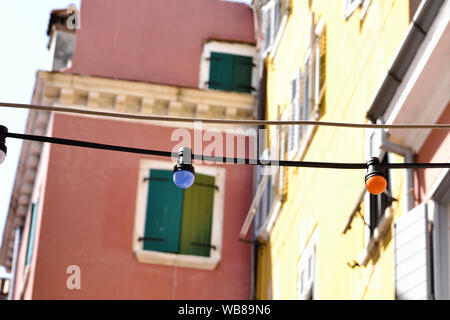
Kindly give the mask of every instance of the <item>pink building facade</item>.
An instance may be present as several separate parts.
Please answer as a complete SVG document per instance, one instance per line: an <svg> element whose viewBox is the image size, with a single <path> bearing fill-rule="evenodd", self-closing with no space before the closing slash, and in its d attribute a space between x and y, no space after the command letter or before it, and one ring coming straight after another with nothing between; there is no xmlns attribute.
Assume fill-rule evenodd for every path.
<svg viewBox="0 0 450 320"><path fill-rule="evenodd" d="M196 183L191 191L178 191L170 180L175 159L25 141L23 147L4 235L0 260L14 275L13 299L247 299L251 297L251 245L238 241L239 232L252 199L253 168L249 166L193 162L196 169ZM135 114L227 119L249 119L254 118L258 77L249 64L256 56L252 10L247 5L213 0L165 1L121 1L83 0L73 53L62 70L38 71L32 103L104 110ZM225 135L228 128L207 126L199 129L190 124L159 123L35 111L31 110L26 129L28 133L139 148L172 151L180 141L180 133L189 136L182 142L193 147L195 153L208 153L219 156L228 155L244 144L248 157L250 142L243 128ZM64 26L50 27L50 49L66 43ZM218 84L217 71L219 67L233 79L231 84ZM212 139L225 141L230 138L236 145L223 144L212 152L208 147ZM195 148L195 135L206 139L202 146ZM233 62L221 66L224 60Z"/></svg>
<svg viewBox="0 0 450 320"><path fill-rule="evenodd" d="M70 72L78 74L88 74L94 76L140 81L184 87L198 88L199 74L203 44L214 39L231 43L242 43L255 44L253 17L252 11L248 6L238 3L216 0L212 1L196 0L179 1L175 0L157 1L134 0L128 3L118 0L90 0L82 2L80 18L81 26L77 34L78 39L75 50L73 66Z"/></svg>
<svg viewBox="0 0 450 320"><path fill-rule="evenodd" d="M108 299L245 299L249 298L250 268L250 245L238 241L240 228L251 199L251 192L241 192L252 188L252 170L248 166L220 165L225 171L223 213L221 253L220 261L213 270L145 263L139 262L133 250L136 207L140 160L151 159L165 163L167 171L173 167L174 162L170 160L116 152L51 145L46 147L41 161L47 165L40 168L34 197L39 201L39 212L36 231L35 246L31 268L31 275L24 295L34 299L74 298L87 299L103 298ZM52 136L160 150L167 150L173 128L100 119L91 119L59 114L52 116L50 132ZM81 290L68 290L66 284L68 277L67 268L73 265L79 266L81 277ZM25 268L26 246L22 246L19 261L18 270Z"/></svg>
<svg viewBox="0 0 450 320"><path fill-rule="evenodd" d="M418 162L449 162L450 139L450 135L448 131L444 130L433 130L427 138L417 155ZM431 169L423 169L418 172L418 181L419 188L417 188L416 198L421 202L429 200L431 195L430 192L441 182L442 176L447 170ZM450 102L441 115L436 123L439 124L446 124L450 123Z"/></svg>

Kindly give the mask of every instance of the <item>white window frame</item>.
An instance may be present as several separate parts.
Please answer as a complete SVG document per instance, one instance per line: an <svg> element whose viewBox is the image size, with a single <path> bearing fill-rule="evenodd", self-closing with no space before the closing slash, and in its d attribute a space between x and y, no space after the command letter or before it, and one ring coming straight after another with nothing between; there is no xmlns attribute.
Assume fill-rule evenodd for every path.
<svg viewBox="0 0 450 320"><path fill-rule="evenodd" d="M302 87L304 97L303 98L301 107L302 109L302 118L309 120L313 118L314 106L314 99L312 98L313 94L313 82L314 78L310 72L309 63L309 59L307 59L307 61L305 65L305 70L307 71L303 74L304 78L303 89ZM308 104L310 109L310 114L308 117L306 114L306 104ZM307 83L309 85L306 87Z"/></svg>
<svg viewBox="0 0 450 320"><path fill-rule="evenodd" d="M285 8L284 13L277 30L275 30L277 17L276 12L276 6L281 3L281 10L277 14L282 14L283 4L283 0L271 0L261 7L261 35L263 36L263 40L261 46L261 53L263 58L269 55L273 60L278 47L287 24L288 17L290 8L290 1L285 1ZM265 37L266 33L267 23L269 24L270 28L270 33L268 36L269 40L267 46ZM265 20L269 18L269 21Z"/></svg>
<svg viewBox="0 0 450 320"><path fill-rule="evenodd" d="M320 85L320 81L321 67L320 63L321 53L321 39L323 35L324 27L324 22L322 17L318 22L315 28L315 37L313 45L314 47L314 60L315 58L314 65L314 110L311 111L318 114L319 110L319 106L321 102L320 96L322 89Z"/></svg>
<svg viewBox="0 0 450 320"><path fill-rule="evenodd" d="M428 204L429 219L433 220L433 252L434 298L438 300L448 300L450 297L450 236L450 210L447 208L449 199L446 196L446 190L449 190L450 169L443 169L424 198L429 199Z"/></svg>
<svg viewBox="0 0 450 320"><path fill-rule="evenodd" d="M206 90L215 90L213 89L209 89L207 82L209 81L210 75L210 61L211 53L213 52L236 55L245 56L251 57L254 64L256 64L257 59L258 55L255 46L247 44L241 43L234 43L212 40L207 42L203 46L201 57L199 75L199 79L198 88ZM259 86L258 75L256 68L253 68L252 73L251 86L256 89L251 91L251 95L256 95ZM233 91L227 92L225 93L233 93ZM235 92L238 94L247 94L245 93L239 93Z"/></svg>
<svg viewBox="0 0 450 320"><path fill-rule="evenodd" d="M298 70L295 75L291 81L291 95L289 107L289 114L290 120L298 121L302 119L303 109L300 102L301 92L301 85L302 75L301 70ZM301 134L300 125L292 125L288 127L288 160L292 160L298 152L300 148Z"/></svg>
<svg viewBox="0 0 450 320"><path fill-rule="evenodd" d="M138 239L144 236L145 227L148 191L148 184L151 181L144 181L148 176L150 169L159 169L170 170L173 166L173 162L148 159L141 159L139 167L137 197L135 213L135 224L133 238L133 250L139 262L172 266L213 270L220 261L222 249L223 226L224 206L225 180L226 169L218 167L201 165L195 165L196 173L215 176L215 183L218 187L214 194L212 223L211 232L211 245L215 245L215 249L211 248L209 257L160 252L143 249L143 242Z"/></svg>
<svg viewBox="0 0 450 320"><path fill-rule="evenodd" d="M362 1L363 0L343 0L344 14L345 19L348 19L357 8L361 5Z"/></svg>
<svg viewBox="0 0 450 320"><path fill-rule="evenodd" d="M318 232L316 228L310 238L306 246L301 253L297 262L297 299L302 300L309 300L310 298L314 298L314 292L316 292L317 284L317 252Z"/></svg>
<svg viewBox="0 0 450 320"><path fill-rule="evenodd" d="M261 28L261 32L263 37L262 46L262 52L263 56L267 56L267 55L272 49L275 39L275 19L276 21L275 12L275 4L276 0L271 0L261 8L261 21L262 19ZM270 28L270 32L267 32L266 28Z"/></svg>
<svg viewBox="0 0 450 320"><path fill-rule="evenodd" d="M258 230L257 237L259 239L262 241L268 241L269 236L277 218L281 208L282 204L279 187L280 177L279 175L283 167L273 166L274 167L267 168L265 173L272 175L271 183L266 186L268 188L272 188L274 191L274 197L271 208L269 209L269 213L264 222L262 227ZM275 125L270 132L270 147L265 150L270 155L270 159L274 161L280 161L280 149L281 131Z"/></svg>
<svg viewBox="0 0 450 320"><path fill-rule="evenodd" d="M279 135L280 135L279 157L280 160L286 160L285 158L286 148L286 144L288 137L288 131L285 126L281 126ZM285 179L284 174L284 173L286 169L284 166L279 166L278 175L279 173L278 180L278 194L281 195ZM282 116L282 121L284 121L288 120L289 114L289 108L285 108L285 109Z"/></svg>
<svg viewBox="0 0 450 320"><path fill-rule="evenodd" d="M301 75L300 82L300 93L303 89L303 98L300 104L300 120L309 120L314 119L314 101L313 97L314 93L313 90L314 88L313 83L314 77L311 76L311 71L310 64L312 52L311 48L309 48L305 56L304 61L304 71ZM292 152L292 155L288 155L291 160L299 159L303 156L317 128L316 126L306 126L300 127L299 125L299 137L296 152ZM310 113L309 117L306 115L306 103L309 103ZM308 79L308 86L306 89L306 81Z"/></svg>
<svg viewBox="0 0 450 320"><path fill-rule="evenodd" d="M360 19L361 21L364 20L365 16L367 15L368 9L371 3L371 0L364 0L362 4L360 15Z"/></svg>

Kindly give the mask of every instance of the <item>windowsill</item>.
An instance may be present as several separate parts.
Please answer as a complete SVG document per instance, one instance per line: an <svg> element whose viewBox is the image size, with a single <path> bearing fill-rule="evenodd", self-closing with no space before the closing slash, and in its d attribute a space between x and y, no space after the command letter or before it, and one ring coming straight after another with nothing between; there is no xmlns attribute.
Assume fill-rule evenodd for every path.
<svg viewBox="0 0 450 320"><path fill-rule="evenodd" d="M392 211L389 207L385 212L384 216L375 229L372 237L364 250L361 254L359 258L358 264L361 266L366 266L376 248L378 243L382 241L386 233L391 225L393 219L393 215Z"/></svg>
<svg viewBox="0 0 450 320"><path fill-rule="evenodd" d="M253 91L257 91L255 90L250 91L252 92L242 92L230 90L217 89L213 88L206 87L200 90L205 90L209 91L225 93L243 95L254 95Z"/></svg>
<svg viewBox="0 0 450 320"><path fill-rule="evenodd" d="M221 259L218 257L205 257L195 256L160 252L143 250L139 250L135 252L137 260L142 263L146 263L162 265L182 267L209 270L215 269Z"/></svg>

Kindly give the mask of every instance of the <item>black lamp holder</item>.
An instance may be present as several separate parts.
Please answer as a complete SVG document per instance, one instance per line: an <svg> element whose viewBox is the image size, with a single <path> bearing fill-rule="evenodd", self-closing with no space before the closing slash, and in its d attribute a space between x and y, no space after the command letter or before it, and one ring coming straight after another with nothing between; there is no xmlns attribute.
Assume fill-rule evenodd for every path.
<svg viewBox="0 0 450 320"><path fill-rule="evenodd" d="M0 125L0 150L4 152L6 156L7 151L6 142L6 138L8 131L8 129L4 126Z"/></svg>
<svg viewBox="0 0 450 320"><path fill-rule="evenodd" d="M378 158L376 157L372 157L371 159L366 162L367 166L367 172L365 176L365 180L367 183L367 180L374 176L381 176L385 178L386 178L386 172L384 168L382 168L381 164Z"/></svg>
<svg viewBox="0 0 450 320"><path fill-rule="evenodd" d="M174 173L181 170L185 170L190 172L195 175L195 170L192 164L192 151L190 148L186 147L180 147L179 151L178 152L178 161L173 170Z"/></svg>

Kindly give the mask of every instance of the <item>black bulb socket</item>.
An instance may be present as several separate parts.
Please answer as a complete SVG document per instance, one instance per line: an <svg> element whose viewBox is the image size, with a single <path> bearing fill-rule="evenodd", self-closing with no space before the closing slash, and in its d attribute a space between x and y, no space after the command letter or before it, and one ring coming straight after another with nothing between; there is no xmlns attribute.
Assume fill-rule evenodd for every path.
<svg viewBox="0 0 450 320"><path fill-rule="evenodd" d="M186 164L178 163L174 166L173 173L183 170L184 170L188 171L195 175L195 171L194 167L190 164Z"/></svg>
<svg viewBox="0 0 450 320"><path fill-rule="evenodd" d="M178 161L176 165L174 167L173 173L174 173L178 171L185 170L190 172L195 175L195 170L192 164L192 152L190 148L186 147L180 147L178 153Z"/></svg>
<svg viewBox="0 0 450 320"><path fill-rule="evenodd" d="M365 176L365 180L367 183L367 180L374 176L381 176L385 178L386 178L386 171L381 167L381 163L377 157L372 157L371 159L366 162L367 168L367 172Z"/></svg>
<svg viewBox="0 0 450 320"><path fill-rule="evenodd" d="M5 154L6 156L7 151L6 142L6 138L8 131L8 129L4 126L0 125L0 151L3 151Z"/></svg>

